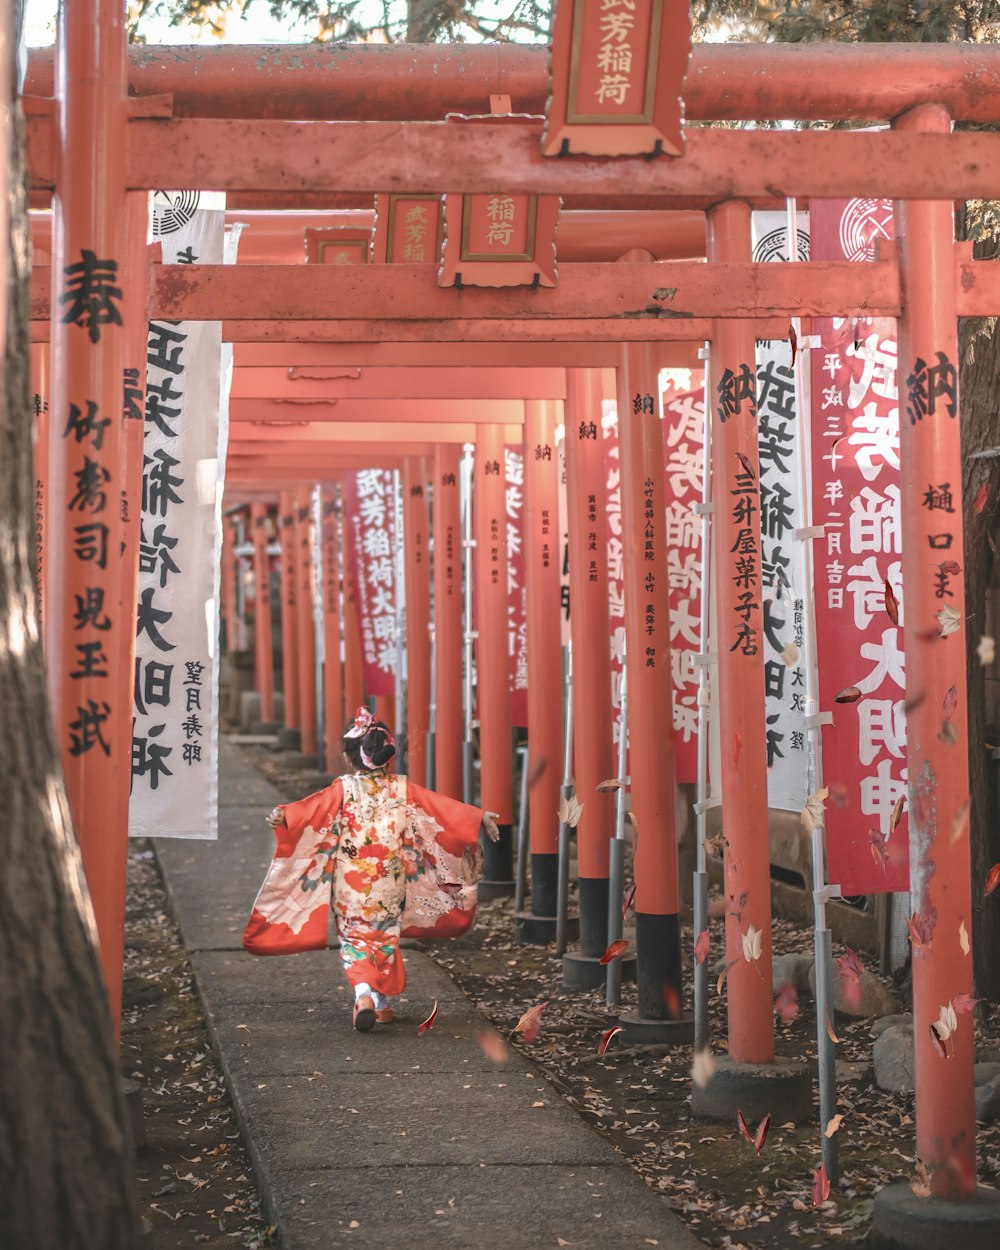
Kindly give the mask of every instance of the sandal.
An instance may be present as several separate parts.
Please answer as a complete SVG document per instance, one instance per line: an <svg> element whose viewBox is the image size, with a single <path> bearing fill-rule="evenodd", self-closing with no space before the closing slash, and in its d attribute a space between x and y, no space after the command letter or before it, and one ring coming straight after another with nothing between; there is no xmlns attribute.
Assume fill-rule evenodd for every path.
<svg viewBox="0 0 1000 1250"><path fill-rule="evenodd" d="M355 1029L360 1032L370 1031L375 1025L377 1016L373 999L368 995L363 995L354 1003L353 1014L353 1024Z"/></svg>
<svg viewBox="0 0 1000 1250"><path fill-rule="evenodd" d="M380 1024L386 1024L394 1022L394 1011L392 1007L385 1008L376 1010L375 1015L376 1022Z"/></svg>

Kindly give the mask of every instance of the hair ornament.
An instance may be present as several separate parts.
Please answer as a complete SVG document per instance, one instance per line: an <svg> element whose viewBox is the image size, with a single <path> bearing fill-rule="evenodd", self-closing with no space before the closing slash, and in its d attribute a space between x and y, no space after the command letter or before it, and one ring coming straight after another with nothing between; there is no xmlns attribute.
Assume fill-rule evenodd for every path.
<svg viewBox="0 0 1000 1250"><path fill-rule="evenodd" d="M370 710L365 706L361 706L356 711L353 725L345 732L344 737L348 739L355 739L364 737L373 724L375 718Z"/></svg>

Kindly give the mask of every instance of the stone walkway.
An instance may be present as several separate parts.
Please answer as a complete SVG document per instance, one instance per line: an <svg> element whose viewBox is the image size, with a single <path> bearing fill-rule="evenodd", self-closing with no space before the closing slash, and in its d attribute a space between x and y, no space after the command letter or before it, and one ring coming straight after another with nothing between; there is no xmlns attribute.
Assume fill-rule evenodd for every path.
<svg viewBox="0 0 1000 1250"><path fill-rule="evenodd" d="M489 1245L518 1250L660 1247L694 1250L700 1245L614 1149L590 1129L518 1053L498 1068L486 1060L476 1035L490 1026L445 972L421 951L407 950L408 988L399 1001L396 1024L361 1036L351 1029L349 994L334 953L318 952L286 958L257 959L241 951L240 936L274 844L263 816L281 797L235 745L223 742L220 787L220 836L217 844L161 839L155 845L168 893L194 966L197 982L262 1195L285 1250L324 1250L385 1244L424 1250L478 1250ZM419 1038L415 1031L437 998L440 1008L436 1027Z"/></svg>

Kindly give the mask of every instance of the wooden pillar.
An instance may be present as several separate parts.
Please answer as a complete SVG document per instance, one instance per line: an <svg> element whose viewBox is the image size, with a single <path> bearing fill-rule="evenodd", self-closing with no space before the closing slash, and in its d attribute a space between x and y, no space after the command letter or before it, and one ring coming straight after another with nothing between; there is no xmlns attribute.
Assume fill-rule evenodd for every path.
<svg viewBox="0 0 1000 1250"><path fill-rule="evenodd" d="M436 727L435 734L435 788L441 793L457 799L462 799L462 751L463 729L462 688L462 547L459 481L461 450L458 444L438 444L435 449L433 483L434 557L435 683Z"/></svg>
<svg viewBox="0 0 1000 1250"><path fill-rule="evenodd" d="M755 378L755 341L752 323L719 319L715 324L711 355L713 477L712 492L717 578L718 709L722 763L720 779L725 829L726 958L734 962L727 976L728 1043L730 1057L739 1064L765 1064L774 1059L772 988L769 837L767 789L759 479ZM709 209L709 259L718 262L751 260L750 207L743 202L726 202ZM745 959L743 943L751 927L761 935L759 959Z"/></svg>
<svg viewBox="0 0 1000 1250"><path fill-rule="evenodd" d="M53 356L49 457L49 545L45 626L51 707L70 807L97 922L102 965L114 1022L120 1017L125 903L126 832L120 790L129 788L131 744L122 734L122 705L132 695L119 658L127 648L120 613L119 503L122 486L121 411L126 338L122 307L123 266L126 256L125 154L127 145L125 12L120 0L76 0L60 7L56 74L55 157L60 172L55 205L51 341Z"/></svg>
<svg viewBox="0 0 1000 1250"><path fill-rule="evenodd" d="M570 617L574 711L573 742L576 790L584 811L577 827L580 900L580 953L567 959L597 960L607 946L609 841L614 832L613 795L598 793L597 785L616 775L612 738L611 680L607 555L606 478L602 444L602 379L600 369L568 369L565 437L569 541Z"/></svg>
<svg viewBox="0 0 1000 1250"><path fill-rule="evenodd" d="M406 457L403 469L403 491L407 672L407 773L422 786L427 774L427 744L430 720L430 572L428 542L429 522L427 500L428 464L424 457Z"/></svg>
<svg viewBox="0 0 1000 1250"><path fill-rule="evenodd" d="M297 659L299 712L302 754L313 756L317 749L316 686L316 649L313 607L313 544L312 489L308 486L300 486L295 493L295 516L294 539L296 547L297 609Z"/></svg>
<svg viewBox="0 0 1000 1250"><path fill-rule="evenodd" d="M563 701L559 521L559 461L555 432L562 415L558 401L530 400L525 402L524 455L524 536L526 580L529 775L534 779L528 792L531 866L531 909L534 916L554 917L556 913L560 789L563 757Z"/></svg>
<svg viewBox="0 0 1000 1250"><path fill-rule="evenodd" d="M279 537L281 549L280 585L281 589L282 673L282 686L284 697L284 727L289 730L298 730L300 725L298 670L298 593L296 567L295 523L295 499L292 490L281 491L280 504Z"/></svg>
<svg viewBox="0 0 1000 1250"><path fill-rule="evenodd" d="M275 720L272 621L271 613L269 535L269 510L265 504L253 504L251 508L251 538L253 546L253 560L255 595L255 655L256 687L260 697L260 720L266 724L273 724Z"/></svg>
<svg viewBox="0 0 1000 1250"><path fill-rule="evenodd" d="M222 524L220 570L220 619L225 627L227 650L233 652L239 649L236 613L236 560L234 555L235 533L235 518L223 516Z"/></svg>
<svg viewBox="0 0 1000 1250"><path fill-rule="evenodd" d="M321 488L321 535L324 659L323 674L325 767L328 772L337 774L342 768L341 737L345 721L341 634L341 508L337 484L327 481Z"/></svg>
<svg viewBox="0 0 1000 1250"><path fill-rule="evenodd" d="M513 892L512 824L513 800L511 702L508 644L506 517L503 426L491 423L478 426L473 489L474 576L476 647L476 692L479 723L482 807L499 814L500 839L497 843L485 842L484 897L492 897Z"/></svg>
<svg viewBox="0 0 1000 1250"><path fill-rule="evenodd" d="M632 807L640 832L635 855L638 1010L641 1019L678 1019L682 1014L676 803L676 765L672 713L672 677L665 521L664 439L658 399L658 373L652 344L630 344L622 346L617 399L621 483L626 645L629 703L629 751Z"/></svg>
<svg viewBox="0 0 1000 1250"><path fill-rule="evenodd" d="M396 695L375 695L375 715L384 722L395 735L397 728L396 724L397 710L397 704Z"/></svg>

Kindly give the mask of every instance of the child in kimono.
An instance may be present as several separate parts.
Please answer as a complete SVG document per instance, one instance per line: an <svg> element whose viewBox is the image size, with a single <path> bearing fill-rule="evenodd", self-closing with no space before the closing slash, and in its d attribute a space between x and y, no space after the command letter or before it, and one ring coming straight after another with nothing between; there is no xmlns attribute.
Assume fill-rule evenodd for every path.
<svg viewBox="0 0 1000 1250"><path fill-rule="evenodd" d="M499 835L492 814L434 793L386 770L395 753L395 741L387 726L362 706L342 736L344 755L355 771L336 778L329 787L299 801L275 808L267 818L277 836L277 850L243 936L243 946L256 955L278 955L327 947L328 911L332 905L345 973L355 992L353 1022L359 1032L394 1020L389 998L405 988L405 971L399 947L400 936L456 936L472 924L483 857L477 839L481 824L494 842Z"/></svg>

